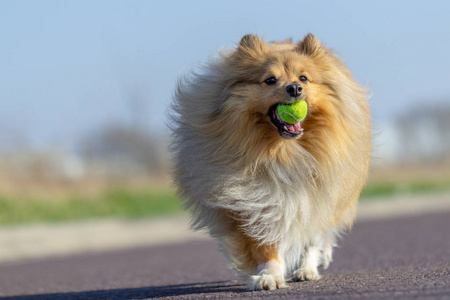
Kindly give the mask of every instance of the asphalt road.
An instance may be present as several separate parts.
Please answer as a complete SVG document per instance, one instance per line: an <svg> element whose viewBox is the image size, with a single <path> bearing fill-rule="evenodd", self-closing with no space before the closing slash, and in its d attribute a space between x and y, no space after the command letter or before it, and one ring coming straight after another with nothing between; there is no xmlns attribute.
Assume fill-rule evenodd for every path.
<svg viewBox="0 0 450 300"><path fill-rule="evenodd" d="M224 260L216 250L216 242L209 240L140 248L97 254L73 256L69 257L0 264L0 299L141 299L162 297L183 299L192 298L283 298L292 299L304 297L310 299L450 299L450 212L445 212L409 217L400 217L393 219L375 220L356 223L352 232L343 237L335 251L334 260L329 269L322 272L323 278L315 282L288 282L289 288L280 290L251 292L247 291L245 282L238 281L235 275L226 268Z"/></svg>

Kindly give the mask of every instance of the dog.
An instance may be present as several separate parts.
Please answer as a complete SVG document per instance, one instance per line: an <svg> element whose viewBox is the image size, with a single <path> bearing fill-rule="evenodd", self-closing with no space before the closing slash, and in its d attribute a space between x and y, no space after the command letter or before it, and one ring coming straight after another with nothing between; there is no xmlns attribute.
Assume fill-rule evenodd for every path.
<svg viewBox="0 0 450 300"><path fill-rule="evenodd" d="M210 60L200 69L180 77L174 96L170 122L172 131L173 175L179 194L190 213L193 230L205 229L216 239L230 266L247 279L251 290L270 290L286 287L286 279L292 278L296 281L320 279L318 267L327 268L332 259L332 250L340 233L350 228L355 218L358 198L367 178L371 154L371 122L367 91L354 80L351 73L342 61L311 33L299 42L266 42L258 36L249 34L244 36L233 50L222 51L218 57ZM280 119L277 110L278 105L290 104L300 100L306 101L308 110L305 120L291 125Z"/></svg>

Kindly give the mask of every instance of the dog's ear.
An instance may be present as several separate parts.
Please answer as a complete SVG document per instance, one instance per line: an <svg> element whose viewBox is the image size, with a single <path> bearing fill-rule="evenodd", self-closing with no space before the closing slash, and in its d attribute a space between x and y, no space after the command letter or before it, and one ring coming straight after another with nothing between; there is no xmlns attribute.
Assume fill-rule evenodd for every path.
<svg viewBox="0 0 450 300"><path fill-rule="evenodd" d="M260 39L255 35L251 34L246 34L248 35L243 36L239 44L240 48L251 49L257 50L258 49L262 49L262 44Z"/></svg>
<svg viewBox="0 0 450 300"><path fill-rule="evenodd" d="M251 34L246 34L248 35L243 36L240 42L238 47L238 51L242 54L246 55L255 56L259 55L263 52L264 52L267 46L262 40L255 35Z"/></svg>
<svg viewBox="0 0 450 300"><path fill-rule="evenodd" d="M318 57L322 56L326 53L326 49L314 35L310 33L308 33L302 41L298 42L296 50L300 53L305 55Z"/></svg>

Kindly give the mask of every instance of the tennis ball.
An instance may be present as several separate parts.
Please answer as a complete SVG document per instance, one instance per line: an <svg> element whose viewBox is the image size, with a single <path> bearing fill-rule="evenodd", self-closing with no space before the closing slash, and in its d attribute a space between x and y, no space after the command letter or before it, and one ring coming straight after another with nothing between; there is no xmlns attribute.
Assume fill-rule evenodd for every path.
<svg viewBox="0 0 450 300"><path fill-rule="evenodd" d="M305 118L307 114L307 104L305 100L300 100L302 101L298 101L291 104L281 104L277 106L277 111L280 118L283 121L290 124L295 124L305 119Z"/></svg>

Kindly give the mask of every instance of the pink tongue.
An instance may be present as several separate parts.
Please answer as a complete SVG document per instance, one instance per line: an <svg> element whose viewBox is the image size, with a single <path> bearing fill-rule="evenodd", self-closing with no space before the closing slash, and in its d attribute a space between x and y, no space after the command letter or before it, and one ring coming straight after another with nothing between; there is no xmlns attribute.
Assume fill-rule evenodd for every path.
<svg viewBox="0 0 450 300"><path fill-rule="evenodd" d="M299 122L295 124L286 124L287 130L290 132L297 132L301 131L301 123Z"/></svg>

